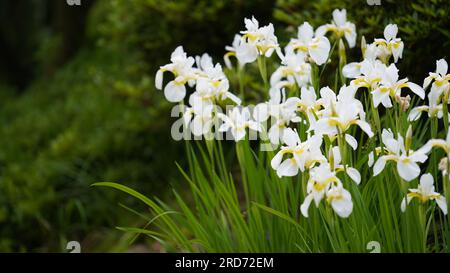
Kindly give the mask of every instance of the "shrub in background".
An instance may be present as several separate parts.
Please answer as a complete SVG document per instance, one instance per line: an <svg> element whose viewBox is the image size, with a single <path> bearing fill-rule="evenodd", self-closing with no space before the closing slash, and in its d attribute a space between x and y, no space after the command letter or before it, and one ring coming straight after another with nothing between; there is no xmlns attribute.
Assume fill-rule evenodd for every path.
<svg viewBox="0 0 450 273"><path fill-rule="evenodd" d="M161 126L167 127L165 120L158 117L165 104L154 108L148 91L150 80L142 75L143 64L136 59L105 51L82 53L69 65L57 73L50 82L42 80L34 84L21 96L3 93L0 111L2 147L0 151L0 243L0 251L59 251L65 249L65 242L72 240L82 240L92 231L122 217L121 211L106 204L107 200L114 202L114 195L105 195L88 188L91 183L100 179L117 179L128 184L139 184L149 192L159 191L173 176L163 176L167 164L174 161L170 154L176 154L177 146L166 143L161 147L161 139L168 139L169 130L162 130ZM162 159L156 155L163 152L167 155Z"/></svg>
<svg viewBox="0 0 450 273"><path fill-rule="evenodd" d="M107 15L107 19L103 20L102 16L98 21L94 15L92 19L95 23L89 24L96 29L88 30L88 33L103 37L98 41L102 44L111 45L125 45L144 52L145 59L154 71L163 60L167 58L176 46L182 44L193 54L202 54L206 51L221 59L224 52L224 45L231 43L234 35L238 30L244 17L254 15L264 22L271 19L274 4L274 0L257 0L253 1L237 0L226 1L190 0L183 1L133 0L129 1L114 0L110 1L100 1L97 11Z"/></svg>
<svg viewBox="0 0 450 273"><path fill-rule="evenodd" d="M275 19L289 26L294 26L290 30L297 31L296 27L300 25L305 21L309 21L313 25L320 25L329 22L329 15L336 8L347 8L349 19L357 25L358 35L364 35L368 41L383 33L384 26L391 22L399 25L399 34L405 43L406 48L403 59L399 64L400 71L408 71L408 76L413 80L419 80L428 75L428 68L435 66L433 56L440 58L448 57L450 50L450 32L449 28L450 22L450 7L447 0L407 0L403 1L387 0L381 0L381 6L369 5L367 1L337 0L319 0L315 1L295 0L277 0L274 15ZM352 52L356 56L361 52L357 49ZM348 58L353 61L356 58ZM359 36L357 41L361 41Z"/></svg>
<svg viewBox="0 0 450 273"><path fill-rule="evenodd" d="M231 41L245 15L254 14L268 20L272 13L274 1L161 1L145 0L114 1L96 1L87 19L86 28L87 39L79 54L67 65L52 75L38 79L19 96L14 89L1 87L0 113L2 146L0 156L0 251L63 251L68 240L84 240L81 245L93 245L99 242L89 242L94 235L90 231L119 222L125 223L131 219L110 203L116 200L115 194L108 194L90 189L89 185L98 180L120 181L130 187L139 183L139 188L148 193L158 192L180 176L179 172L167 173L167 166L173 166L175 159L179 162L178 147L170 138L169 105L153 89L153 80L145 75L153 75L153 71L170 53L176 45L184 42L192 52L202 53L207 47L212 55L221 56L224 52L224 45ZM49 66L61 46L60 37L36 24L37 31L45 37L33 41L36 48L34 63L38 65L37 71ZM105 250L121 250L120 246L104 245Z"/></svg>

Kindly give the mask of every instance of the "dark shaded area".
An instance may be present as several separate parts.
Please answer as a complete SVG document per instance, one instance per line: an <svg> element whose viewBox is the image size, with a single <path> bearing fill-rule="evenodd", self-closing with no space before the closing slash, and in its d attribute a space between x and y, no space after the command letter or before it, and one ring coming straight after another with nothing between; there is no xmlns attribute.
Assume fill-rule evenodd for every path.
<svg viewBox="0 0 450 273"><path fill-rule="evenodd" d="M164 198L165 194L182 179L174 161L185 167L182 156L184 146L170 137L171 125L176 118L169 117L171 104L165 101L162 92L154 90L153 76L157 67L165 63L175 47L182 43L190 55L200 54L206 51L221 61L225 45L231 43L234 34L242 28L244 17L254 14L263 23L270 21L274 1L204 1L103 0L95 1L81 0L81 6L68 6L64 0L20 0L1 2L1 40L2 52L0 70L0 136L2 143L0 155L0 252L20 251L43 252L65 251L66 243L71 240L81 241L83 252L96 251L125 251L129 248L125 233L114 230L113 226L140 226L147 221L118 205L119 201L145 214L145 206L117 192L106 189L89 187L93 182L112 181L137 189L147 196Z"/></svg>
<svg viewBox="0 0 450 273"><path fill-rule="evenodd" d="M0 57L2 61L0 65L0 79L21 89L25 88L31 81L42 74L48 76L53 74L55 70L72 58L83 44L87 14L95 0L84 1L82 6L68 6L65 0L44 0L40 1L26 0L18 0L16 1L0 1Z"/></svg>
<svg viewBox="0 0 450 273"><path fill-rule="evenodd" d="M225 50L225 46L231 44L234 35L240 31L244 25L244 18L254 16L260 21L261 25L268 24L271 20L275 0L221 0L217 1L203 0L187 0L183 1L171 0L139 0L127 1L114 0L100 4L106 9L110 6L110 15L104 20L92 24L98 27L92 31L106 39L113 45L121 44L142 52L144 58L152 72L167 61L172 51L179 45L183 45L187 53L192 56L199 55L206 52L213 56L217 61L221 61Z"/></svg>

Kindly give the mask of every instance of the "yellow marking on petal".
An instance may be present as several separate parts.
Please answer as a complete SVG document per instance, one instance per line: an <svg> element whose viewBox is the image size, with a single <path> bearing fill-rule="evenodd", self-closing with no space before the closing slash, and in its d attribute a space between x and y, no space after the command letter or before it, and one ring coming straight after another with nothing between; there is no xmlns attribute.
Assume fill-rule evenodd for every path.
<svg viewBox="0 0 450 273"><path fill-rule="evenodd" d="M401 162L407 164L411 162L410 158L407 157L403 159L402 158Z"/></svg>
<svg viewBox="0 0 450 273"><path fill-rule="evenodd" d="M327 199L326 199L328 203L330 203L335 200L337 201L342 200L344 199L342 195L330 195L332 196L327 196Z"/></svg>
<svg viewBox="0 0 450 273"><path fill-rule="evenodd" d="M382 151L381 147L376 147L375 150L375 154L378 156ZM388 152L388 151L384 146L384 150Z"/></svg>
<svg viewBox="0 0 450 273"><path fill-rule="evenodd" d="M337 182L338 181L336 177L334 176L329 178L326 180L327 185L328 184L333 182Z"/></svg>
<svg viewBox="0 0 450 273"><path fill-rule="evenodd" d="M443 149L447 154L450 150L450 148L445 141L437 140L439 141L432 140L431 143L432 147L437 147Z"/></svg>
<svg viewBox="0 0 450 273"><path fill-rule="evenodd" d="M328 122L327 122L329 126L337 126L339 125L339 121L335 119L328 119Z"/></svg>
<svg viewBox="0 0 450 273"><path fill-rule="evenodd" d="M413 198L420 198L421 196L421 194L416 192L411 192L406 195L412 199Z"/></svg>
<svg viewBox="0 0 450 273"><path fill-rule="evenodd" d="M305 46L301 45L296 45L295 47L294 45L294 50L300 51L303 52L307 52L308 50L309 49Z"/></svg>
<svg viewBox="0 0 450 273"><path fill-rule="evenodd" d="M446 81L442 80L436 79L434 83L436 85L439 87L443 86L444 85Z"/></svg>
<svg viewBox="0 0 450 273"><path fill-rule="evenodd" d="M377 45L385 47L388 47L388 45L385 40L376 40L374 43Z"/></svg>
<svg viewBox="0 0 450 273"><path fill-rule="evenodd" d="M258 38L258 36L256 35L254 35L250 33L247 33L243 35L242 38L242 39L246 39L253 42L254 40L255 42Z"/></svg>
<svg viewBox="0 0 450 273"><path fill-rule="evenodd" d="M232 51L230 51L228 52L223 56L229 57L230 56L236 56L236 52Z"/></svg>
<svg viewBox="0 0 450 273"><path fill-rule="evenodd" d="M391 88L384 87L380 87L379 90L379 91L383 93L387 93L391 91Z"/></svg>
<svg viewBox="0 0 450 273"><path fill-rule="evenodd" d="M305 168L310 169L317 163L321 163L324 161L322 160L309 160L305 162Z"/></svg>
<svg viewBox="0 0 450 273"><path fill-rule="evenodd" d="M316 191L322 191L327 185L327 184L315 182L313 186Z"/></svg>

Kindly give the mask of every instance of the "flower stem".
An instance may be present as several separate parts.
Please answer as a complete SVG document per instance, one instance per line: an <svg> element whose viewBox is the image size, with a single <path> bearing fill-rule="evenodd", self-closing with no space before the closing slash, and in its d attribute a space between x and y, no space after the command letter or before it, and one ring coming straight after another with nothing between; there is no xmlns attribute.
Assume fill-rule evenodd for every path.
<svg viewBox="0 0 450 273"><path fill-rule="evenodd" d="M269 85L267 75L267 68L266 59L264 56L260 56L257 58L259 70L264 83L264 88L267 93L269 89Z"/></svg>
<svg viewBox="0 0 450 273"><path fill-rule="evenodd" d="M342 163L344 167L345 169L346 167L347 161L346 144L345 138L345 134L343 133L338 129L338 144L340 151L341 155Z"/></svg>
<svg viewBox="0 0 450 273"><path fill-rule="evenodd" d="M316 92L316 95L319 95L320 79L318 66L315 64L311 64L311 82Z"/></svg>
<svg viewBox="0 0 450 273"><path fill-rule="evenodd" d="M249 207L250 198L249 197L249 192L247 175L245 165L246 167L244 147L244 142L247 140L241 140L236 143L236 155L240 166L241 172L242 182L247 208Z"/></svg>
<svg viewBox="0 0 450 273"><path fill-rule="evenodd" d="M244 86L244 66L238 64L237 69L237 74L239 83L239 87L242 103L242 105L245 101Z"/></svg>
<svg viewBox="0 0 450 273"><path fill-rule="evenodd" d="M382 139L381 136L381 126L380 119L379 115L378 110L375 106L373 102L373 100L372 98L370 99L371 103L371 107L372 115L375 123L377 134L378 132L379 138L380 143Z"/></svg>
<svg viewBox="0 0 450 273"><path fill-rule="evenodd" d="M438 120L436 116L431 118L431 138L433 139L437 138L438 122ZM433 151L431 151L431 157L430 161L432 168L432 172L434 177L437 177L437 162L436 153Z"/></svg>
<svg viewBox="0 0 450 273"><path fill-rule="evenodd" d="M422 243L421 247L425 252L426 246L427 235L426 222L426 213L424 209L424 205L423 204L419 204L419 209L418 216L422 233Z"/></svg>
<svg viewBox="0 0 450 273"><path fill-rule="evenodd" d="M448 126L449 122L448 117L448 111L447 100L444 96L445 100L442 104L443 106L443 116L445 131L448 132Z"/></svg>
<svg viewBox="0 0 450 273"><path fill-rule="evenodd" d="M321 70L320 74L319 75L318 82L320 82L320 80L324 71L327 66L328 62L330 59L332 55L337 44L338 40L336 40L333 44L332 48L331 49L327 59L324 65Z"/></svg>
<svg viewBox="0 0 450 273"><path fill-rule="evenodd" d="M444 214L444 234L443 238L445 250L446 252L450 252L450 247L449 243L450 239L450 214L446 214L446 218ZM447 162L447 171L443 176L443 192L447 202L447 207L450 207L449 197L450 191L450 182L449 177L450 165L448 161ZM449 160L450 158L450 153L448 154L447 155L447 160Z"/></svg>

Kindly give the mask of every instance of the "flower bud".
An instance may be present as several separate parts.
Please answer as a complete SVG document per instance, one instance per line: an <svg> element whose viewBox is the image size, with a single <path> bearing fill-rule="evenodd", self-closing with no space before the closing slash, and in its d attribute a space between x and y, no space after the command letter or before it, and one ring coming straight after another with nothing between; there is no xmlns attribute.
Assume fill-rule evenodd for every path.
<svg viewBox="0 0 450 273"><path fill-rule="evenodd" d="M406 135L405 146L407 152L409 151L412 143L412 127L413 126L409 125Z"/></svg>
<svg viewBox="0 0 450 273"><path fill-rule="evenodd" d="M444 173L444 175L447 171L448 161L447 157L443 157L440 161L439 166L438 164L438 169Z"/></svg>
<svg viewBox="0 0 450 273"><path fill-rule="evenodd" d="M400 97L400 109L404 112L406 112L410 105L411 98L410 95L405 96L407 97Z"/></svg>
<svg viewBox="0 0 450 273"><path fill-rule="evenodd" d="M365 53L367 46L366 40L364 36L362 36L361 41L361 49L362 55L365 59Z"/></svg>
<svg viewBox="0 0 450 273"><path fill-rule="evenodd" d="M328 156L328 160L331 167L332 169L334 166L334 154L332 144L329 149Z"/></svg>

